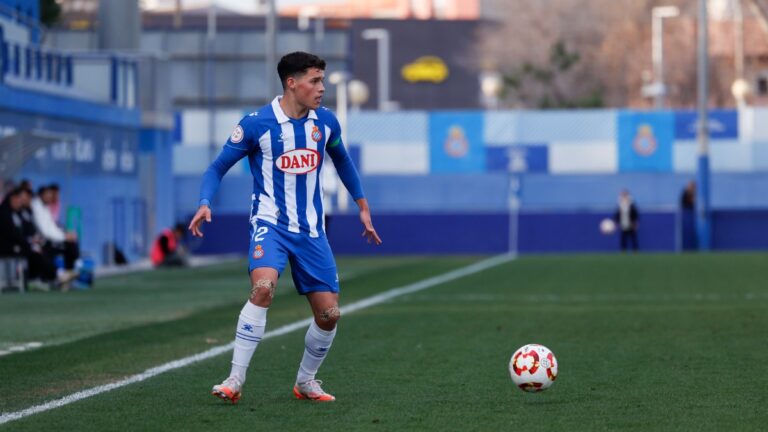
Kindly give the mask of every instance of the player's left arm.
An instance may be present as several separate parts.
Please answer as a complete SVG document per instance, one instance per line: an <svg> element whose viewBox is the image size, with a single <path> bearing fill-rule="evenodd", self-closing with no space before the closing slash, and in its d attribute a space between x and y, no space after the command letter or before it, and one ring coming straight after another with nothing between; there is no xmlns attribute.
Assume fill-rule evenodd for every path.
<svg viewBox="0 0 768 432"><path fill-rule="evenodd" d="M368 243L372 242L379 246L382 242L382 241L373 226L370 211L366 197L355 200L358 205L360 211L359 213L361 222L364 226L364 230L360 236L366 237Z"/></svg>
<svg viewBox="0 0 768 432"><path fill-rule="evenodd" d="M359 207L359 216L364 229L361 235L367 239L368 243L374 242L377 246L383 242L373 226L370 210L367 200L364 196L359 175L341 139L340 130L337 123L331 127L333 128L326 147L326 151L333 161L340 179Z"/></svg>

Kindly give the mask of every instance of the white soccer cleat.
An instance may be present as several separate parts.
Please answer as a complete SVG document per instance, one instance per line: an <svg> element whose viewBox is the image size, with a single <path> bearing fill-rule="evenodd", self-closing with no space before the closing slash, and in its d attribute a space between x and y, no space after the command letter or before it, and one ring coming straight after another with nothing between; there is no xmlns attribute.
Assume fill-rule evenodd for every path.
<svg viewBox="0 0 768 432"><path fill-rule="evenodd" d="M323 402L328 402L335 401L335 397L325 392L321 387L322 381L314 379L303 383L296 383L293 390L294 394L297 399L305 399Z"/></svg>
<svg viewBox="0 0 768 432"><path fill-rule="evenodd" d="M213 386L212 394L226 401L231 401L232 404L236 404L241 396L241 390L242 384L239 379L231 375L220 384Z"/></svg>

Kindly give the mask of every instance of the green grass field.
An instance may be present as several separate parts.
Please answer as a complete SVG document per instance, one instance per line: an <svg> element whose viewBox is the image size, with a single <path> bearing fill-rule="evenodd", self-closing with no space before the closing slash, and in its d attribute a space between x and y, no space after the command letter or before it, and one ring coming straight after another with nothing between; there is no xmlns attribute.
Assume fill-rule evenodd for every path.
<svg viewBox="0 0 768 432"><path fill-rule="evenodd" d="M708 254L704 255L599 255L526 257L344 316L329 356L318 376L338 399L334 404L319 404L292 399L291 389L303 348L304 330L264 340L254 356L242 400L234 407L209 395L210 387L227 376L231 357L228 353L68 405L1 425L5 430L216 430L220 431L375 430L459 431L534 430L768 430L768 254ZM85 292L0 295L0 348L33 341L45 343L40 349L0 356L0 413L15 412L231 342L238 313L249 290L243 262L198 269L144 273L101 279L95 289ZM341 258L342 305L453 270L483 258ZM506 367L510 356L520 345L536 342L550 347L559 359L559 378L550 390L537 394L524 393L512 384ZM305 298L295 295L289 278L283 277L269 315L268 331L310 316Z"/></svg>

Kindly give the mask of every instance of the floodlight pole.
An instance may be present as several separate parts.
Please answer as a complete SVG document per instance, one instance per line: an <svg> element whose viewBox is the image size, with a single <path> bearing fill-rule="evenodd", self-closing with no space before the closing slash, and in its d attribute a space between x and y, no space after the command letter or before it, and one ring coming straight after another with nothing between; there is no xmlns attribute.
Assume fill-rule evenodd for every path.
<svg viewBox="0 0 768 432"><path fill-rule="evenodd" d="M206 99L208 110L208 126L209 156L209 162L215 160L218 148L215 127L216 106L215 99L216 95L215 88L215 68L214 63L215 43L217 35L217 13L215 0L211 0L207 12L206 54L205 72L206 82Z"/></svg>
<svg viewBox="0 0 768 432"><path fill-rule="evenodd" d="M267 94L267 103L276 95L275 77L277 61L276 56L276 43L277 23L276 0L267 0L268 8L266 19L266 66Z"/></svg>
<svg viewBox="0 0 768 432"><path fill-rule="evenodd" d="M652 59L654 68L655 82L657 86L655 100L655 105L656 109L662 109L664 106L664 97L666 93L666 87L664 83L663 43L663 19L679 16L679 9L674 6L661 6L652 8Z"/></svg>
<svg viewBox="0 0 768 432"><path fill-rule="evenodd" d="M377 45L378 89L378 109L381 111L387 111L391 109L392 105L390 101L390 35L388 29L378 28L367 29L362 32L363 39L370 40L377 40Z"/></svg>
<svg viewBox="0 0 768 432"><path fill-rule="evenodd" d="M336 85L336 113L341 129L342 142L346 142L348 118L348 82L350 78L350 74L345 71L334 71L329 75L328 79L330 83ZM348 195L342 191L336 192L336 202L339 210L344 212L348 209L349 205ZM338 174L334 174L334 181L339 182Z"/></svg>
<svg viewBox="0 0 768 432"><path fill-rule="evenodd" d="M711 250L711 223L710 193L709 144L708 111L708 21L707 0L698 0L698 84L698 119L697 128L698 156L696 212L697 216L697 233L699 250L706 251Z"/></svg>
<svg viewBox="0 0 768 432"><path fill-rule="evenodd" d="M336 115L340 125L342 141L347 143L346 136L348 113L348 100L347 96L348 92L348 81L350 77L348 73L344 71L334 71L329 75L328 79L330 83L336 86Z"/></svg>
<svg viewBox="0 0 768 432"><path fill-rule="evenodd" d="M316 5L300 8L297 19L297 26L300 31L307 31L310 27L311 20L314 19L314 36L312 40L310 52L319 56L325 32L325 27L324 18L320 14L320 10Z"/></svg>

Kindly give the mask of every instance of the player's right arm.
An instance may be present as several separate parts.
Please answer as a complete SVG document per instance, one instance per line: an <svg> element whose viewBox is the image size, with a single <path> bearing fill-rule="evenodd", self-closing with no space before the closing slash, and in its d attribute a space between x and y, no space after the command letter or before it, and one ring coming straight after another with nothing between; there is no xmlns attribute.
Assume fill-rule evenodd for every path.
<svg viewBox="0 0 768 432"><path fill-rule="evenodd" d="M249 153L249 147L251 140L251 132L246 124L249 117L246 117L240 121L217 158L208 168L203 176L200 192L199 208L191 221L188 229L192 232L193 236L203 237L203 233L200 228L203 222L211 222L211 217L210 202L215 195L223 177L230 168Z"/></svg>

